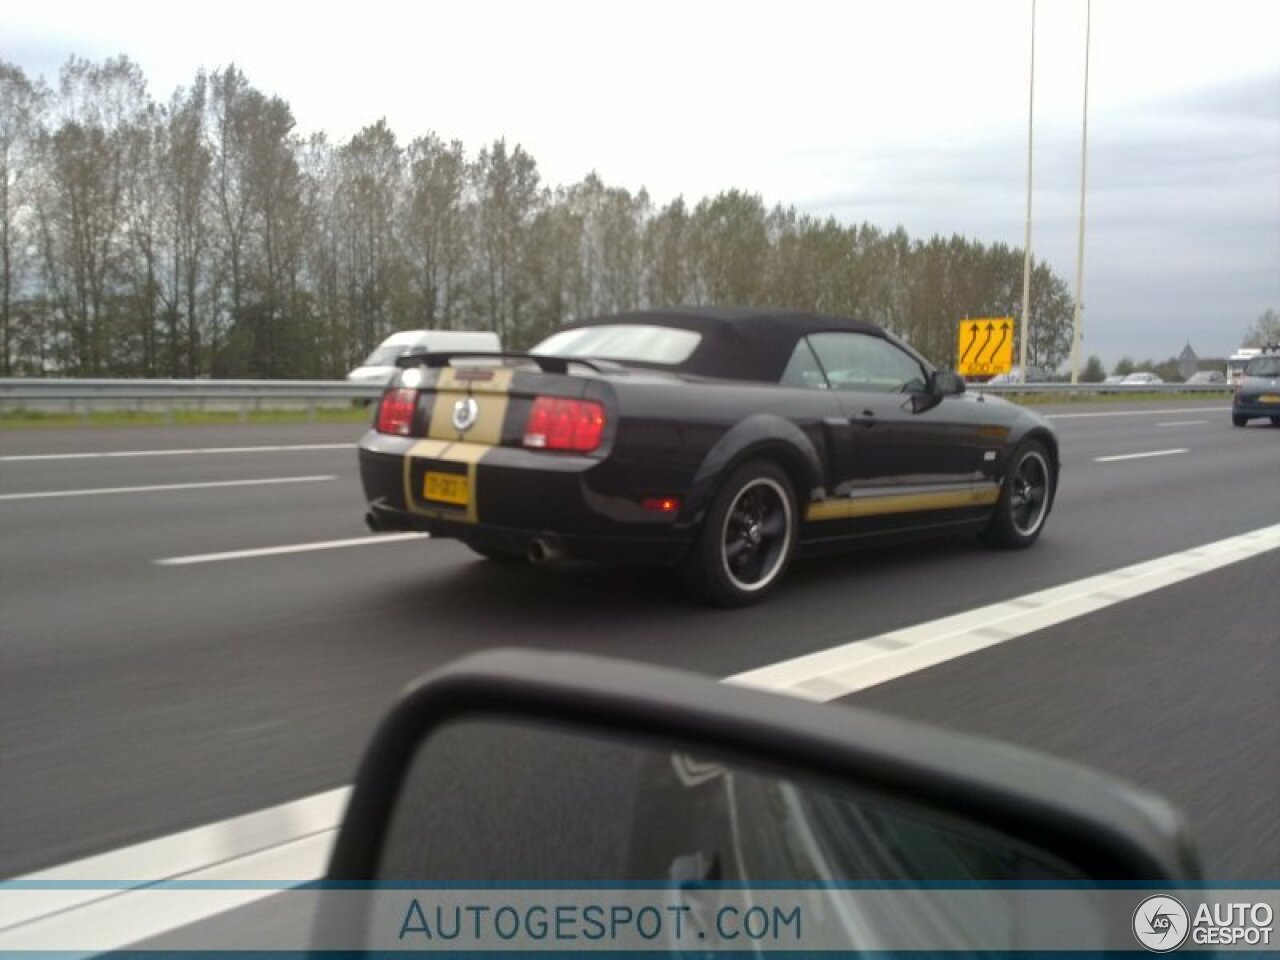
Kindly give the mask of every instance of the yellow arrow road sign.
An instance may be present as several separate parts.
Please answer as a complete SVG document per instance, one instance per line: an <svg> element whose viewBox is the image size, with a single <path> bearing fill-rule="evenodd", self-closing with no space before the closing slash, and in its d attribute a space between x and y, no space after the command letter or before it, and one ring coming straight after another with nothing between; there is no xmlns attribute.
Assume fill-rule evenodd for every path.
<svg viewBox="0 0 1280 960"><path fill-rule="evenodd" d="M1014 320L1009 317L969 319L961 322L958 329L957 372L964 377L991 375L1012 371L1013 362Z"/></svg>

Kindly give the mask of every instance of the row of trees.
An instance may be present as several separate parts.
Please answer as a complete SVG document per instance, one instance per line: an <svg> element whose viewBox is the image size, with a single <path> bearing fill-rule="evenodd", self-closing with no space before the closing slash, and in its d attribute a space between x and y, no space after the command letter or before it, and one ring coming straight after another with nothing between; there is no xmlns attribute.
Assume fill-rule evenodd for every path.
<svg viewBox="0 0 1280 960"><path fill-rule="evenodd" d="M658 206L645 192L607 185L595 173L570 186L547 185L528 151L499 140L473 153L430 132L404 144L382 120L336 145L321 134L302 138L286 101L257 90L234 65L199 75L161 104L151 99L139 67L124 57L98 62L69 59L53 89L0 60L0 372L5 375L338 377L390 331L414 327L495 329L510 348L524 348L573 317L650 306L689 304L771 305L859 316L887 325L938 362L954 361L956 323L964 316L1020 315L1022 251L956 236L914 240L902 230L814 217L734 189L692 203L679 198ZM1064 282L1043 263L1033 273L1031 363L1055 368L1068 352L1072 302Z"/></svg>

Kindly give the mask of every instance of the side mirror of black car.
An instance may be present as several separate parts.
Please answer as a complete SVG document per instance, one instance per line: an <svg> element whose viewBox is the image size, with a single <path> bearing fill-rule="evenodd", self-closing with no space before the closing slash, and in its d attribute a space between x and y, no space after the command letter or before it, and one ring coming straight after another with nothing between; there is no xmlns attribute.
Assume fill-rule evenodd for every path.
<svg viewBox="0 0 1280 960"><path fill-rule="evenodd" d="M525 904L539 891L573 911L592 898L633 898L606 916L636 916L638 900L689 898L724 909L772 902L788 889L785 917L805 916L818 939L781 942L793 949L993 950L1044 949L1043 930L1071 930L1087 948L1117 942L1115 911L1105 909L1110 883L1183 885L1199 879L1197 863L1180 818L1165 802L1112 779L1015 748L844 706L823 706L675 671L598 657L499 650L474 656L434 673L410 689L381 724L363 760L334 850L315 931L316 950L401 949L440 919L422 904L458 903L459 890ZM1052 902L1019 899L1026 884L1050 889ZM666 925L669 947L692 949ZM1120 925L1131 949L1130 905ZM887 888L902 901L875 901ZM503 945L482 937L468 948Z"/></svg>
<svg viewBox="0 0 1280 960"><path fill-rule="evenodd" d="M966 389L965 380L957 374L951 371L938 371L933 374L932 381L932 393L943 397L963 394Z"/></svg>

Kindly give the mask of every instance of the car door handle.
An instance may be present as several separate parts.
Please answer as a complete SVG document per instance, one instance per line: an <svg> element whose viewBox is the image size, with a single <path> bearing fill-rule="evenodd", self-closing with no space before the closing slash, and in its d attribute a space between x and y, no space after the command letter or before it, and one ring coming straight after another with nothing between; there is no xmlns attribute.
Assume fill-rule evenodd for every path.
<svg viewBox="0 0 1280 960"><path fill-rule="evenodd" d="M873 428L876 424L876 418L874 413L869 410L864 410L861 414L855 417L851 418L851 422L866 429Z"/></svg>

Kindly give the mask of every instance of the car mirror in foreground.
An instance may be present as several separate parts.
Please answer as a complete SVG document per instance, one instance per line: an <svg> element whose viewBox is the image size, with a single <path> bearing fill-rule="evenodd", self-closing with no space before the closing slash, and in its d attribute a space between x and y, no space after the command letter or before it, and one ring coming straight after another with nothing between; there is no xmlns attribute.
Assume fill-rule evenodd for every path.
<svg viewBox="0 0 1280 960"><path fill-rule="evenodd" d="M476 655L434 673L408 691L380 726L366 754L335 846L315 933L318 950L433 948L547 948L546 935L568 950L575 940L603 939L612 949L708 948L766 937L769 949L911 950L1133 947L1127 918L1107 909L1112 884L1180 884L1198 879L1196 862L1180 819L1166 803L1111 779L1013 748L842 706L823 706L669 670L592 657L509 651Z"/></svg>

